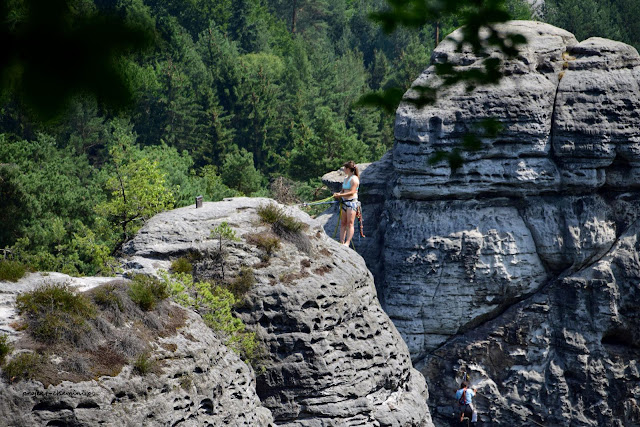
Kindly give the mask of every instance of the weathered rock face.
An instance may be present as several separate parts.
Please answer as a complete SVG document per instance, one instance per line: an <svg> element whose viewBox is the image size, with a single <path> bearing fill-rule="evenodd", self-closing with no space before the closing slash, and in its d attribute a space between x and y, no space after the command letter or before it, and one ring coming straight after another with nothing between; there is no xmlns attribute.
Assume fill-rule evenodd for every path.
<svg viewBox="0 0 640 427"><path fill-rule="evenodd" d="M372 276L359 256L327 237L320 224L297 209L287 208L288 214L309 225L302 237L282 239L280 248L265 262L265 252L251 243L251 235L269 232L270 226L260 222L256 209L272 202L267 199L233 199L215 203L205 203L202 209L184 208L156 215L124 249L131 255L127 266L153 275L161 268L168 268L170 260L193 250L204 252L218 248L219 241L210 237L211 230L226 220L240 240L225 242L225 275L232 278L243 266L252 268L256 281L247 296L240 316L266 346L265 372L257 377L257 391L262 403L272 412L276 425L293 426L432 426L426 403L427 391L423 376L412 367L406 345L378 302ZM219 274L216 264L197 268L203 276Z"/></svg>
<svg viewBox="0 0 640 427"><path fill-rule="evenodd" d="M185 324L174 334L166 334L150 344L153 352L149 355L161 365L161 371L142 376L133 374L131 366L125 366L116 377L102 376L94 381L64 382L46 387L34 380L0 384L0 413L10 425L122 425L307 426L433 426L426 402L428 395L424 377L412 367L408 349L377 300L373 279L362 258L328 238L319 224L297 209L289 208L288 213L307 225L302 234L284 233L280 246L269 258L256 242L259 235L274 237L271 226L261 222L256 209L274 202L267 199L233 199L217 203L205 203L202 209L183 208L157 215L123 249L128 256L122 263L129 272L153 275L170 268L171 261L188 253L205 254L194 266L199 277L236 277L242 268L252 268L256 282L245 297L241 316L265 346L264 369L258 376L205 325L197 314L186 310ZM18 284L0 283L3 293L0 327L15 339L26 333L16 331L15 294L35 288L42 282L62 282L86 290L113 279L90 278L74 279L56 273L47 276L31 275ZM226 221L239 239L223 241L223 256L219 257L220 241L211 236L211 230Z"/></svg>
<svg viewBox="0 0 640 427"><path fill-rule="evenodd" d="M142 376L135 374L131 365L125 366L117 376L102 376L91 381L72 382L66 381L45 387L38 381L21 381L10 384L4 378L0 384L0 424L10 426L42 426L46 425L67 426L119 425L128 426L220 426L227 425L252 427L272 425L273 418L269 410L262 405L256 393L254 372L205 325L199 315L185 310L184 325L177 332L149 343L151 350L148 357L162 368L157 372ZM71 278L61 274L53 273L47 276L32 274L15 284L0 282L3 310L0 320L0 329L16 340L26 334L11 327L18 318L14 311L16 293L30 291L45 283L66 283L81 290L86 290L115 280L111 278ZM56 360L67 354L68 350L60 349L64 354L47 354L48 359ZM123 335L130 333L131 324L121 327ZM61 366L62 371L69 368Z"/></svg>
<svg viewBox="0 0 640 427"><path fill-rule="evenodd" d="M640 355L640 318L637 307L640 278L638 211L640 200L638 166L640 127L640 57L633 47L596 37L580 43L566 31L538 22L512 22L503 28L524 34L530 42L519 57L505 63L506 76L498 85L467 92L461 87L454 87L434 105L420 109L409 103L399 105L396 121L396 145L381 162L371 164L362 175L360 197L364 204L365 232L377 237L367 241L363 255L374 275L383 306L407 342L416 366L424 373L431 388L430 404L435 425L450 425L456 374L466 371L481 388L477 401L483 420L490 425L533 425L531 419L548 426L640 425L637 360ZM447 165L429 166L428 159L437 150L450 151L482 118L497 117L505 129L496 139L483 141L487 148L467 156L465 164L453 174ZM446 40L433 53L435 63L447 59L463 69L477 66L478 59L468 52L456 52ZM419 85L436 77L430 67L415 82ZM367 194L373 193L370 210Z"/></svg>

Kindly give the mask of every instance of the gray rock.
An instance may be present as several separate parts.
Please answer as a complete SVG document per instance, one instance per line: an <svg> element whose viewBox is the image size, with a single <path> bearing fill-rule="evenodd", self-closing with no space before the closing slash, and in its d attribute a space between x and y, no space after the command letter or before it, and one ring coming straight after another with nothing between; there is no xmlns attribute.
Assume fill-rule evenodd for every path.
<svg viewBox="0 0 640 427"><path fill-rule="evenodd" d="M579 43L571 34L546 24L531 22L511 22L501 29L523 33L530 41L520 56L505 63L506 76L499 85L467 91L462 87L453 87L433 105L421 108L404 101L397 110L394 148L388 156L367 168L377 173L361 178L361 193L372 190L371 208L362 196L364 215L371 209L377 219L371 225L376 239L366 239L359 250L374 275L383 306L407 343L415 365L425 374L431 390L429 403L435 425L450 425L455 408L452 394L466 371L482 393L476 400L485 425L612 426L640 425L637 360L639 356L637 306L640 278L638 211L640 206L638 162L640 56L632 46L595 37ZM482 118L497 117L505 129L496 139L483 141L486 149L467 155L463 166L453 173L446 164L429 166L429 157L438 150L451 151ZM432 62L449 60L462 69L477 67L479 61L467 48L458 53L447 40L433 52ZM432 66L419 75L414 86L437 80ZM335 217L328 213L320 218L330 227ZM416 94L410 89L404 97L407 101Z"/></svg>
<svg viewBox="0 0 640 427"><path fill-rule="evenodd" d="M148 343L152 350L148 356L161 367L161 371L141 376L134 373L131 366L125 366L117 376L102 376L91 381L72 382L68 381L45 387L42 383L32 380L9 383L4 378L0 384L0 415L4 426L66 425L181 426L273 426L273 418L269 410L262 405L256 393L254 372L205 325L199 315L187 310L185 325L175 334ZM17 284L34 288L43 283L65 282L86 290L114 278L69 278L52 272L49 276L31 275ZM0 282L4 295L12 294L6 282ZM59 358L54 352L66 350L53 348L54 353L46 355L51 361ZM13 331L11 337L15 341L26 333ZM126 324L122 329L126 335ZM7 321L3 314L2 321Z"/></svg>
<svg viewBox="0 0 640 427"><path fill-rule="evenodd" d="M226 275L231 278L243 267L251 267L257 281L246 297L240 316L266 346L265 372L257 377L257 391L263 403L273 414L276 424L287 426L331 426L354 425L381 426L432 426L426 403L427 389L423 377L412 366L406 345L378 302L372 277L360 256L329 238L318 223L296 208L280 206L288 214L308 225L303 238L282 240L282 246L265 263L263 251L246 241L253 234L269 231L270 226L261 223L255 209L273 202L267 199L235 198L216 203L205 203L201 209L181 208L155 216L126 247L131 259L147 273L157 273L157 269L189 250L215 250L220 242L210 237L211 230L223 221L227 221L240 240L224 242ZM209 266L210 275L220 274L215 267Z"/></svg>

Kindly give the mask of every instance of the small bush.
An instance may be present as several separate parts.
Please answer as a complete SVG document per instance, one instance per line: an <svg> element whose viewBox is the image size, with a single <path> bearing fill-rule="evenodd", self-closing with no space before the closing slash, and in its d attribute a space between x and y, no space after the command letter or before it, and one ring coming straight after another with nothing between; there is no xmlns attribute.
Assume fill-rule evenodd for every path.
<svg viewBox="0 0 640 427"><path fill-rule="evenodd" d="M22 380L33 379L40 373L44 365L44 356L34 353L26 352L24 353L20 353L7 363L3 368L3 374L8 381L12 382Z"/></svg>
<svg viewBox="0 0 640 427"><path fill-rule="evenodd" d="M237 241L239 240L235 232L229 225L227 222L222 222L211 231L211 237L218 238L221 240L224 239L232 241Z"/></svg>
<svg viewBox="0 0 640 427"><path fill-rule="evenodd" d="M146 354L140 354L136 359L133 365L133 371L139 375L144 376L151 372L154 367L154 361Z"/></svg>
<svg viewBox="0 0 640 427"><path fill-rule="evenodd" d="M171 271L174 273L186 273L191 274L193 269L192 263L185 257L180 257L172 262L171 267Z"/></svg>
<svg viewBox="0 0 640 427"><path fill-rule="evenodd" d="M280 239L276 236L270 233L260 233L256 234L251 234L247 236L247 243L253 244L264 252L263 261L268 261L271 256L281 247L281 243Z"/></svg>
<svg viewBox="0 0 640 427"><path fill-rule="evenodd" d="M254 365L262 353L261 346L256 338L255 333L248 332L242 320L233 315L233 307L237 305L239 300L230 290L222 286L217 286L207 282L194 282L192 276L184 274L180 275L170 275L164 274L163 278L172 291L173 299L183 306L194 309L200 314L207 325L219 334L227 346L234 350L246 361ZM237 289L248 288L256 281L250 269L246 268L242 270L238 278Z"/></svg>
<svg viewBox="0 0 640 427"><path fill-rule="evenodd" d="M19 295L16 300L16 306L20 313L25 315L31 335L38 341L50 343L63 339L73 342L77 341L80 336L88 327L87 320L96 318L96 306L85 296L74 292L65 284L47 284L33 291Z"/></svg>
<svg viewBox="0 0 640 427"><path fill-rule="evenodd" d="M266 223L271 224L275 223L284 214L283 210L273 203L270 203L266 205L262 205L257 208L257 213L262 220L262 221Z"/></svg>
<svg viewBox="0 0 640 427"><path fill-rule="evenodd" d="M268 204L257 207L257 212L261 219L266 223L271 224L275 233L281 235L281 232L290 233L299 233L303 228L305 224L288 215L287 215L282 208L273 203Z"/></svg>
<svg viewBox="0 0 640 427"><path fill-rule="evenodd" d="M16 282L25 275L26 269L24 265L16 261L6 260L0 260L0 281L9 281Z"/></svg>
<svg viewBox="0 0 640 427"><path fill-rule="evenodd" d="M239 274L232 283L230 283L228 287L236 299L240 300L248 292L251 287L255 284L256 280L253 271L249 268L245 267L241 269Z"/></svg>
<svg viewBox="0 0 640 427"><path fill-rule="evenodd" d="M4 334L0 336L0 365L3 365L6 357L9 354L13 351L13 346L9 340L9 339L8 335Z"/></svg>
<svg viewBox="0 0 640 427"><path fill-rule="evenodd" d="M129 291L129 295L132 301L136 303L142 310L147 311L154 309L157 303L169 297L169 290L166 284L155 278L148 276L139 274L134 276L130 285Z"/></svg>
<svg viewBox="0 0 640 427"><path fill-rule="evenodd" d="M114 310L115 308L121 312L125 309L122 301L120 297L117 293L117 286L112 284L105 284L94 289L93 294L93 301L97 304L103 308L110 309Z"/></svg>

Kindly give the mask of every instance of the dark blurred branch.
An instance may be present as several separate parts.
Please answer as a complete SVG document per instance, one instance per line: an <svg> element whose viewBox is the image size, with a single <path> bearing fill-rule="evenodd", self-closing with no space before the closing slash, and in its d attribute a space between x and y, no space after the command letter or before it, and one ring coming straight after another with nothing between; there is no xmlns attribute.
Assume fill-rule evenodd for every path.
<svg viewBox="0 0 640 427"><path fill-rule="evenodd" d="M152 29L129 21L113 12L99 11L92 2L82 2L78 0L25 0L3 2L0 8L0 43L3 47L0 53L0 94L4 100L11 96L16 96L24 107L41 119L46 120L54 118L62 113L71 97L81 93L93 94L103 105L118 109L126 106L132 101L132 91L123 72L122 59L124 55L141 50L151 45L153 40Z"/></svg>
<svg viewBox="0 0 640 427"><path fill-rule="evenodd" d="M418 108L434 104L443 90L454 85L464 84L467 91L473 91L478 85L497 84L503 76L503 59L515 58L519 52L519 48L528 41L522 34L504 32L498 29L498 25L512 19L505 6L505 0L387 0L388 9L370 14L370 18L380 24L386 33L390 33L402 26L417 29L425 25L440 22L446 18L455 15L459 17L463 25L460 32L461 36L456 39L449 39L455 46L455 52L470 51L478 58L482 58L480 67L469 69L462 69L447 61L434 64L436 78L426 85L412 86L410 95L403 97L402 90L396 87L376 92L366 94L360 98L356 105L361 106L376 106L390 113L395 112L401 100L413 104ZM453 171L463 164L462 151L476 151L482 148L479 135L465 136L461 146L448 153L440 151L429 160L433 164L447 159ZM496 119L480 123L485 136L493 134L496 128ZM497 51L500 55L496 56L490 54Z"/></svg>

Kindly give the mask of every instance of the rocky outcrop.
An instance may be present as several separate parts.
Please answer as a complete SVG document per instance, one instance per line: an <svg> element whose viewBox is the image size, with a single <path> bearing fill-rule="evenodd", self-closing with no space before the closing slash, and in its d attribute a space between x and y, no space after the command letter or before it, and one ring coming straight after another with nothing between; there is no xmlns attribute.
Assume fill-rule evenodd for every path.
<svg viewBox="0 0 640 427"><path fill-rule="evenodd" d="M102 375L89 381L63 381L45 385L37 380L11 382L5 377L0 384L0 424L8 426L91 426L95 425L152 426L218 426L227 425L252 427L272 425L273 416L261 403L256 393L254 372L205 325L199 315L172 304L174 310L180 310L182 323L178 330L146 343L150 350L148 356L157 368L147 375L137 374L132 365L126 365L116 376ZM114 278L73 278L57 273L46 274L31 274L17 283L0 282L0 290L4 309L0 318L0 329L12 337L17 349L12 358L29 347L26 332L13 329L19 322L19 316L14 312L16 293L31 291L44 284L65 283L82 291L113 282ZM75 348L53 348L44 354L63 375L75 372L66 362ZM135 352L130 346L134 341L132 324L124 324L119 327L120 336L113 335L114 342L121 341L125 352ZM104 358L110 357L109 345L97 348L96 353L102 352ZM83 358L75 357L76 364L82 362ZM109 364L111 369L116 362L112 360Z"/></svg>
<svg viewBox="0 0 640 427"><path fill-rule="evenodd" d="M142 273L152 276L169 269L173 260L189 253L194 263L194 278L232 281L249 267L256 281L245 296L238 313L265 347L257 374L226 346L196 313L184 309L184 323L173 333L163 333L149 341L150 356L160 369L141 377L128 365L115 376L102 375L92 381L64 381L46 386L34 380L0 384L0 412L10 425L136 425L357 426L433 426L426 403L428 395L424 377L412 367L408 348L378 302L372 276L361 257L328 238L319 224L295 208L284 208L267 199L240 198L205 204L202 208L186 207L154 216L123 249L125 274ZM15 311L15 293L35 288L44 281L63 282L85 291L114 279L87 278L75 279L54 273L46 276L32 275L17 284L0 283L4 296L1 328L16 342L26 333L15 330L20 320ZM256 210L268 205L304 224L301 233L262 222ZM211 231L225 222L229 228L223 241ZM266 237L279 239L279 245L268 252L263 244ZM132 328L136 322L126 321L120 328ZM60 356L50 352L46 357L55 362Z"/></svg>
<svg viewBox="0 0 640 427"><path fill-rule="evenodd" d="M449 425L453 411L451 393L465 370L480 387L479 408L486 425L533 425L533 421L547 426L640 425L637 392L640 318L633 307L640 281L637 214L640 203L638 168L640 117L637 113L640 100L640 56L630 45L594 37L579 43L570 33L543 23L515 21L502 28L524 34L530 42L518 57L505 63L505 76L499 84L466 92L465 87L452 87L434 105L421 108L404 101L397 110L395 146L383 161L371 164L361 178L361 199L364 203L365 232L378 238L366 241L365 260L372 270L385 309L407 343L416 366L426 375L431 391L430 404L435 425ZM431 166L427 161L437 150L449 151L484 118L498 118L504 129L496 139L483 138L484 150L466 155L464 166L454 172L445 164ZM446 39L433 53L433 62L447 60L464 69L476 68L479 60L468 51L457 52ZM427 68L413 84L423 84L435 78L433 67ZM370 211L367 198L368 186L375 195Z"/></svg>
<svg viewBox="0 0 640 427"><path fill-rule="evenodd" d="M427 390L423 377L412 367L407 347L378 302L372 276L359 256L329 238L318 223L297 209L278 207L308 227L302 234L281 237L281 247L269 258L255 243L255 236L271 234L271 226L261 222L256 210L273 202L266 199L250 199L244 198L204 204L202 209L184 208L156 215L124 249L131 255L127 267L152 274L168 266L171 259L194 250L204 253L218 249L219 241L211 236L211 230L226 220L240 240L225 242L224 264L227 277L234 277L244 266L252 269L256 282L247 295L240 316L265 345L264 372L257 377L257 392L264 405L272 412L276 424L287 426L427 426L432 425L426 404ZM218 265L204 263L196 268L205 277L219 274Z"/></svg>

